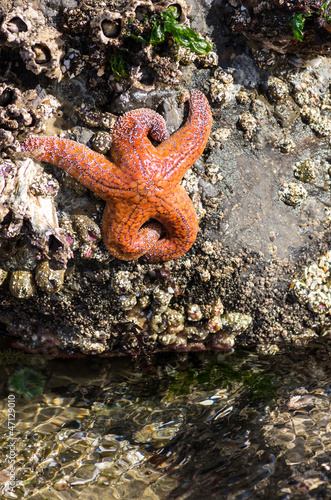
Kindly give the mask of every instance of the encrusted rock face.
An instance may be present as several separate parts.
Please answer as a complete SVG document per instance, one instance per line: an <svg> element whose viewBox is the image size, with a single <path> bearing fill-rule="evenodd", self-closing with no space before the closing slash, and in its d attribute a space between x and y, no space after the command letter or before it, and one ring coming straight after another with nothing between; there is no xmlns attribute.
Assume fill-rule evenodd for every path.
<svg viewBox="0 0 331 500"><path fill-rule="evenodd" d="M18 142L16 138L19 132L23 130L29 130L37 133L41 131L43 121L42 118L42 113L36 110L33 104L37 97L36 93L32 91L21 92L18 88L10 84L0 83L0 151L10 152L19 148Z"/></svg>
<svg viewBox="0 0 331 500"><path fill-rule="evenodd" d="M43 73L50 78L55 78L59 81L62 77L61 65L60 60L64 55L64 43L60 36L61 34L54 28L47 25L46 20L43 14L40 10L36 10L30 6L16 7L10 10L4 18L1 24L0 31L5 39L8 47L19 48L21 56L25 63L27 68L37 74Z"/></svg>
<svg viewBox="0 0 331 500"><path fill-rule="evenodd" d="M264 353L276 352L278 343L301 342L301 325L319 336L322 324L330 321L329 258L321 260L317 270L309 265L316 252L324 257L331 242L330 177L330 134L331 128L330 65L321 57L319 65L297 68L277 65L288 58L264 49L263 42L283 53L288 50L317 53L318 40L313 40L312 32L319 33L315 21L330 14L320 2L310 16L305 16L307 2L215 1L223 17L210 15L197 24L196 19L200 7L207 9L208 1L194 4L192 16L184 2L136 0L130 2L83 0L78 7L55 12L56 1L43 0L44 12L18 6L21 0L8 13L1 4L0 38L5 62L0 87L0 148L3 159L0 165L0 328L15 336L17 346L46 353L51 343L52 354L96 353L101 354L152 352L159 350L228 349L238 345L257 344ZM185 120L184 95L192 87L203 91L211 104L214 125L205 152L181 182L194 204L199 218L199 236L189 252L180 258L165 264L121 261L109 255L99 235L104 202L56 167L35 163L14 153L27 135L41 133L68 138L89 146L107 156L111 149L112 129L118 115L136 108L150 108L164 115L170 134L176 131ZM220 68L214 51L202 56L179 44L168 31L160 44L149 43L153 24L165 22L161 15L171 7L177 9L176 26L191 27L206 40L213 35L222 59ZM298 11L304 20L303 42L294 37L288 19ZM36 21L44 18L49 52L59 54L54 67ZM238 32L250 39L251 56ZM230 33L222 18L227 15L235 32ZM305 279L301 279L300 268L308 268ZM323 279L316 296L315 281ZM319 28L328 37L327 26ZM270 29L278 24L276 35ZM34 90L24 90L29 84Z"/></svg>
<svg viewBox="0 0 331 500"><path fill-rule="evenodd" d="M64 65L71 77L79 75L85 66L89 66L95 69L98 76L108 75L108 84L111 90L118 92L127 90L131 87L147 90L154 88L156 81L172 85L178 85L182 75L178 65L188 56L191 62L195 60L201 65L210 66L217 64L217 56L214 52L204 55L200 55L173 42L172 37L166 34L162 43L150 43L150 37L153 29L157 26L160 34L164 23L161 14L170 8L174 10L176 16L176 24L182 27L190 27L188 16L191 8L182 0L174 2L167 0L154 2L147 0L132 0L121 3L111 1L107 2L107 6L96 4L92 0L84 2L79 8L64 10L64 28L68 42L72 46L69 59L66 54ZM73 35L78 33L80 37L79 48Z"/></svg>
<svg viewBox="0 0 331 500"><path fill-rule="evenodd" d="M154 14L161 12L172 6L176 7L179 17L178 19L179 23L184 25L188 23L187 15L191 9L183 0L174 1L168 0L160 2L155 2L140 0L131 0L122 4L122 6L114 4L114 8L110 10L106 9L91 10L89 13L90 21L90 26L94 40L105 45L113 45L118 47L130 34L133 27L142 33L147 31L149 25L149 21Z"/></svg>
<svg viewBox="0 0 331 500"><path fill-rule="evenodd" d="M15 163L9 160L2 160L0 164L0 256L4 261L7 269L34 269L41 257L54 260L60 268L65 268L68 259L72 254L63 232L59 227L53 199L58 190L57 181L44 173L40 167L30 159L17 159Z"/></svg>
<svg viewBox="0 0 331 500"><path fill-rule="evenodd" d="M330 9L331 5L323 0L245 0L230 0L230 4L236 9L229 16L230 26L234 32L244 34L251 42L258 43L260 47L273 50L279 53L292 53L300 55L314 56L322 54L329 54L331 50L331 34Z"/></svg>
<svg viewBox="0 0 331 500"><path fill-rule="evenodd" d="M70 78L79 76L86 67L96 72L98 78L106 76L111 89L117 91L125 90L133 86L146 90L152 89L156 81L162 81L171 85L177 85L180 81L182 73L179 69L179 61L188 56L190 60L196 60L200 65L208 66L217 64L217 55L213 52L202 55L173 42L173 37L167 32L165 38L163 32L164 22L163 13L170 8L174 14L171 24L182 29L191 25L188 16L191 8L182 0L175 1L163 0L154 2L141 0L132 0L122 3L110 0L101 4L92 0L86 0L76 8L68 8L56 15L50 13L54 7L49 11L29 5L15 6L5 13L0 24L0 36L5 46L18 52L25 63L27 69L38 75L43 74L52 79L61 80L65 74ZM161 38L156 42L150 43L151 33L156 27Z"/></svg>

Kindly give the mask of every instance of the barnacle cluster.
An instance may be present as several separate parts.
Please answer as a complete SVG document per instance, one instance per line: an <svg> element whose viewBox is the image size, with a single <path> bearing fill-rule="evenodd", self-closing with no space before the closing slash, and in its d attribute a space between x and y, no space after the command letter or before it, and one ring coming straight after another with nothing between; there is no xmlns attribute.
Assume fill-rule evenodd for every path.
<svg viewBox="0 0 331 500"><path fill-rule="evenodd" d="M77 114L84 124L91 128L103 128L107 130L112 129L118 117L108 112L103 112L97 108L87 104L83 103L82 105L77 108Z"/></svg>
<svg viewBox="0 0 331 500"><path fill-rule="evenodd" d="M148 0L132 0L124 3L110 1L105 5L87 1L78 8L66 9L63 18L65 32L70 48L64 59L64 69L71 77L79 75L88 63L96 72L98 77L106 75L111 89L117 91L124 91L132 86L145 90L151 89L157 80L171 85L178 84L181 78L180 64L195 62L202 66L212 66L217 64L217 55L210 50L211 44L189 28L188 14L190 9L184 0L173 2L169 0L152 2ZM72 34L79 35L79 44Z"/></svg>
<svg viewBox="0 0 331 500"><path fill-rule="evenodd" d="M180 64L195 62L203 67L213 66L217 64L217 54L211 51L211 42L190 29L188 15L190 9L184 0L173 2L169 0L152 2L148 0L132 0L122 3L112 0L100 3L87 0L76 8L65 8L61 15L55 16L51 10L47 11L30 4L22 6L16 5L5 12L0 24L0 35L7 49L16 51L24 62L27 69L38 75L43 74L52 79L60 80L65 76L70 78L77 77L88 66L92 71L91 82L95 85L95 78L106 77L111 88L116 91L126 90L133 85L144 90L152 88L156 80L173 85L180 82L181 77Z"/></svg>
<svg viewBox="0 0 331 500"><path fill-rule="evenodd" d="M288 76L288 80L291 87L291 94L294 100L299 107L301 116L304 121L309 124L310 128L318 135L322 137L330 137L331 129L331 120L329 116L329 91L325 92L323 88L325 85L325 75L317 69L313 67L308 67L299 72L291 72Z"/></svg>
<svg viewBox="0 0 331 500"><path fill-rule="evenodd" d="M80 257L84 259L89 259L93 258L100 261L107 259L107 254L100 251L98 244L101 240L101 232L99 227L93 219L85 215L77 214L73 214L70 216L63 216L61 223L61 227L65 233L66 240L69 244L72 250L79 250Z"/></svg>
<svg viewBox="0 0 331 500"><path fill-rule="evenodd" d="M248 113L243 113L239 118L238 122L241 128L244 132L245 139L246 138L251 139L257 127L257 123L256 119L252 114Z"/></svg>
<svg viewBox="0 0 331 500"><path fill-rule="evenodd" d="M294 279L290 287L292 292L298 300L300 302L306 305L315 312L319 314L330 314L331 310L331 251L327 251L318 261L311 264L304 269L301 279Z"/></svg>
<svg viewBox="0 0 331 500"><path fill-rule="evenodd" d="M59 184L53 175L45 172L39 163L19 154L20 148L17 136L27 130L31 133L47 132L60 125L54 125L62 116L61 104L54 96L41 94L40 98L35 91L21 92L16 86L0 84L0 147L3 151L3 159L0 163L0 248L1 283L5 282L12 294L18 298L27 298L35 293L38 288L48 293L53 293L59 290L63 283L67 262L72 256L74 250L78 250L81 258L102 261L109 259L108 253L98 248L101 238L100 229L90 217L76 213L68 216L60 211L60 224L54 202L59 190ZM115 120L115 116L83 104L77 111L78 117L87 125L110 130ZM105 152L111 146L110 133L98 130L94 137L95 149ZM63 176L64 184L76 183L77 195L86 194L87 189L68 176ZM14 149L15 153L13 160L7 158Z"/></svg>
<svg viewBox="0 0 331 500"><path fill-rule="evenodd" d="M13 48L18 48L21 56L26 65L26 68L37 74L44 73L46 76L60 80L62 76L61 63L61 59L64 55L64 43L60 36L60 32L53 27L47 25L45 17L41 10L35 10L30 4L23 7L14 7L8 11L2 20L0 27L0 32L7 46Z"/></svg>
<svg viewBox="0 0 331 500"><path fill-rule="evenodd" d="M5 272L10 271L9 289L14 296L20 298L27 298L35 292L35 284L32 271L41 259L53 259L61 269L65 268L67 260L71 255L71 250L59 226L54 204L54 199L58 190L58 183L53 177L45 174L37 164L30 159L18 159L14 162L6 159L0 161L0 218L1 266Z"/></svg>
<svg viewBox="0 0 331 500"><path fill-rule="evenodd" d="M239 118L239 125L245 132L246 137L252 138L254 123L259 124L259 129L264 129L264 122L273 118L278 122L280 129L277 134L267 137L267 141L276 146L285 154L295 151L296 145L290 133L291 127L299 117L319 136L326 137L330 142L331 134L331 120L330 116L331 102L329 87L329 64L320 67L308 66L297 71L289 70L285 72L280 76L270 76L266 82L264 95L260 94L255 90L249 93L241 89L236 94L237 103L248 108Z"/></svg>
<svg viewBox="0 0 331 500"><path fill-rule="evenodd" d="M187 48L180 46L178 49L177 58L181 65L188 65L195 62L200 66L205 67L212 67L218 65L218 57L217 53L212 50L206 54L198 54ZM208 36L206 36L206 40L212 45L212 43Z"/></svg>
<svg viewBox="0 0 331 500"><path fill-rule="evenodd" d="M331 130L331 121L328 117L323 115L318 107L303 106L302 111L301 109L301 114L304 120L307 121L311 128L320 135L326 137L330 136Z"/></svg>
<svg viewBox="0 0 331 500"><path fill-rule="evenodd" d="M231 100L233 96L234 85L233 84L233 76L219 67L214 71L214 76L209 79L210 89L210 95L213 102L224 105L228 104Z"/></svg>
<svg viewBox="0 0 331 500"><path fill-rule="evenodd" d="M99 226L87 215L73 214L69 217L63 214L59 223L54 203L54 199L59 189L59 184L53 176L44 172L39 164L30 159L22 159L18 158L14 161L4 159L0 161L0 248L1 284L8 281L10 293L17 298L28 298L36 292L36 286L47 293L53 293L59 291L63 283L68 260L73 256L73 251L78 250L82 259L93 259L103 262L110 259L108 252L102 251L99 247L101 235Z"/></svg>
<svg viewBox="0 0 331 500"><path fill-rule="evenodd" d="M314 160L311 158L310 158L296 162L292 168L294 177L301 182L308 184L315 184L318 182L324 186L328 186L327 175L327 165L319 159ZM279 199L288 205L293 206L299 206L304 202L308 195L307 189L303 185L296 182L285 182L279 187L278 195Z"/></svg>
<svg viewBox="0 0 331 500"><path fill-rule="evenodd" d="M20 89L11 84L0 83L0 151L8 153L19 149L19 144L17 140L17 136L21 131L26 130L32 131L36 133L40 131L44 122L42 112L32 104L38 99L35 91L29 91L21 92Z"/></svg>
<svg viewBox="0 0 331 500"><path fill-rule="evenodd" d="M193 302L185 308L170 304L178 291L174 286L165 287L160 285L145 288L142 293L133 293L129 272L119 271L112 277L112 286L114 291L118 296L119 307L125 312L125 320L141 331L148 330L149 338L162 346L170 346L180 348L198 347L203 348L202 342L207 339L214 347L229 349L234 345L236 336L243 331L251 324L252 320L250 316L239 313L224 313L224 307L219 297L213 304L200 305Z"/></svg>

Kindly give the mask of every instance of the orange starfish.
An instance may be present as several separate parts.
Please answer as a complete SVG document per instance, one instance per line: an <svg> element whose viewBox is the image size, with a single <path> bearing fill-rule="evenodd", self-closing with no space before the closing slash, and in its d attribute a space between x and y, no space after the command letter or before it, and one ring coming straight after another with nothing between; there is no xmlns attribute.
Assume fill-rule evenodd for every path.
<svg viewBox="0 0 331 500"><path fill-rule="evenodd" d="M164 119L157 113L149 109L139 109L126 113L116 122L112 137L111 160L79 143L70 140L53 137L33 136L22 142L22 150L30 152L33 157L48 162L61 168L106 201L102 222L102 230L103 240L109 252L120 259L133 260L143 256L149 262L171 260L184 254L193 244L197 236L198 222L192 202L184 190L179 184L184 174L201 155L207 142L211 126L211 113L207 98L199 91L193 89L190 93L190 112L186 124L169 138ZM148 138L147 134L160 144L155 147Z"/></svg>

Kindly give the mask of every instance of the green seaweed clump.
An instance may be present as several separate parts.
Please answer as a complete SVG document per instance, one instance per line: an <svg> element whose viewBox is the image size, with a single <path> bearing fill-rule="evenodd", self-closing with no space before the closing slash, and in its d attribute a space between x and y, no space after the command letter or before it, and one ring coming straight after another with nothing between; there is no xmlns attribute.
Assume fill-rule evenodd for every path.
<svg viewBox="0 0 331 500"><path fill-rule="evenodd" d="M297 40L302 41L303 41L304 34L303 32L306 19L306 17L308 17L312 14L308 13L304 14L299 13L295 13L288 21L292 29L293 35Z"/></svg>
<svg viewBox="0 0 331 500"><path fill-rule="evenodd" d="M328 22L330 22L331 21L330 8L329 10L331 0L326 0L322 5L320 11L320 15Z"/></svg>
<svg viewBox="0 0 331 500"><path fill-rule="evenodd" d="M301 13L295 13L288 21L288 22L292 29L293 35L298 41L303 41L305 24L307 18L312 16L312 13L308 10L307 12ZM327 23L331 22L330 7L331 9L331 0L326 0L321 6L321 7L318 11L313 14L320 18Z"/></svg>
<svg viewBox="0 0 331 500"><path fill-rule="evenodd" d="M175 6L170 6L169 8L161 12L157 19L151 19L152 30L148 41L141 36L137 36L131 33L131 37L137 41L149 44L159 44L164 42L166 33L170 34L178 45L182 46L200 55L204 55L210 52L212 45L189 27L179 24L177 21L179 14Z"/></svg>
<svg viewBox="0 0 331 500"><path fill-rule="evenodd" d="M42 393L44 388L45 381L45 377L36 371L30 368L23 368L16 371L10 378L8 382L8 389L11 391L24 396L26 398L30 398L38 395Z"/></svg>
<svg viewBox="0 0 331 500"><path fill-rule="evenodd" d="M124 56L121 52L117 52L113 54L112 54L109 61L112 73L116 81L117 80L118 81L123 78L127 78L128 76L127 63Z"/></svg>
<svg viewBox="0 0 331 500"><path fill-rule="evenodd" d="M271 402L275 399L278 385L274 377L270 374L264 371L254 372L250 370L234 367L231 363L223 362L209 362L205 367L198 369L189 369L185 371L179 371L172 374L166 397L170 402L177 397L190 394L192 390L196 391L207 391L224 388L237 387L241 386L249 393L252 400L257 400L264 399Z"/></svg>

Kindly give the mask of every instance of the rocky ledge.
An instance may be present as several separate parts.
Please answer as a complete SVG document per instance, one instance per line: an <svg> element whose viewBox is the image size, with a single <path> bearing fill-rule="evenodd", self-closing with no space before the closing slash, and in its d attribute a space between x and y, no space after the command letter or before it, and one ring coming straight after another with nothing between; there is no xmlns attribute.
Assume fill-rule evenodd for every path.
<svg viewBox="0 0 331 500"><path fill-rule="evenodd" d="M297 1L288 2L228 1L209 3L131 0L129 11L126 2L65 1L56 3L45 0L39 10L16 1L14 9L5 2L0 9L0 54L2 71L0 84L0 327L3 335L13 336L13 345L27 350L60 356L88 354L110 355L175 350L231 349L237 346L255 345L261 352L274 353L281 347L324 341L330 336L331 280L330 226L331 124L330 63L329 2ZM76 140L107 156L111 146L113 124L123 112L142 107L152 108L164 116L170 134L180 127L187 117L186 94L193 87L207 95L213 113L213 128L203 155L186 174L182 183L193 202L199 219L199 234L193 247L183 257L164 263L147 264L142 260L127 262L113 258L103 245L99 227L105 203L58 168L32 159L20 152L20 143L30 134L56 135ZM279 44L271 34L276 25L283 34Z"/></svg>

